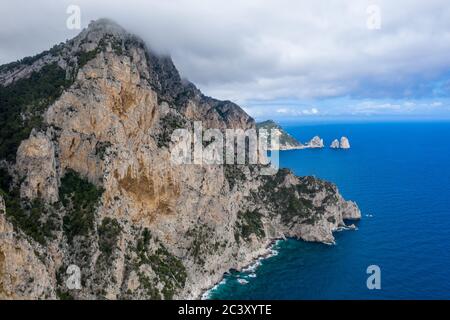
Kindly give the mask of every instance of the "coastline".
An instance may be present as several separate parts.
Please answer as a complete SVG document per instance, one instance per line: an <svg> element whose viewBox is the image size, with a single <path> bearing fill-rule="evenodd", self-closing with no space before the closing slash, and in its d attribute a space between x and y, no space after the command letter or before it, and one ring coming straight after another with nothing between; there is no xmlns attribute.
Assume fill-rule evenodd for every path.
<svg viewBox="0 0 450 320"><path fill-rule="evenodd" d="M322 149L325 147L321 147L303 146L283 146L279 148L269 148L266 150L271 151L284 151L295 150L312 149Z"/></svg>
<svg viewBox="0 0 450 320"><path fill-rule="evenodd" d="M255 271L260 264L262 260L265 260L277 255L278 251L273 248L280 243L278 242L283 241L287 239L280 238L276 238L271 240L264 250L264 252L251 260L250 262L237 269L230 269L228 272L224 273L220 280L213 285L209 288L205 289L199 296L200 300L209 300L210 298L209 294L219 286L226 283L225 275L231 270L235 270L239 272L248 272L245 270L250 270Z"/></svg>
<svg viewBox="0 0 450 320"><path fill-rule="evenodd" d="M224 273L220 280L210 287L204 290L199 296L200 300L210 300L210 293L221 285L226 283L225 275L232 270L235 270L239 272L247 272L252 271L252 274L261 265L261 261L265 260L278 255L278 251L274 248L282 241L286 241L289 239L280 237L272 239L266 247L263 253L252 259L249 263L245 264L241 267L236 269L230 269L228 272ZM353 231L357 231L358 227L353 224L346 224L337 228L333 232ZM325 245L331 246L336 245L336 242L319 242ZM352 222L356 220L350 219L345 219ZM301 239L294 239L300 241L306 241Z"/></svg>

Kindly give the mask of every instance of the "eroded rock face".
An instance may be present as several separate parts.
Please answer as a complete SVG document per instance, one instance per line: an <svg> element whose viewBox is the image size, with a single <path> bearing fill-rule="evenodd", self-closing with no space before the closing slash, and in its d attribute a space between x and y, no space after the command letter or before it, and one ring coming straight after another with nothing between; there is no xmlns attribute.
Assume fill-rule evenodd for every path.
<svg viewBox="0 0 450 320"><path fill-rule="evenodd" d="M58 183L57 179L55 155L54 145L46 134L33 132L29 139L22 142L17 152L17 166L20 176L25 177L21 185L21 197L26 198L31 200L40 197L48 202L53 203L58 200Z"/></svg>
<svg viewBox="0 0 450 320"><path fill-rule="evenodd" d="M0 216L0 285L5 297L48 298L56 297L129 299L182 298L199 298L202 292L218 281L229 268L241 268L266 251L269 244L276 238L295 237L309 241L334 242L333 231L344 225L344 219L361 217L357 205L343 199L334 185L311 177L298 178L286 170L281 170L274 176L261 176L259 166L227 165L175 165L170 160L171 133L177 128L191 128L194 121L202 121L204 128L254 128L255 122L237 105L203 96L195 86L181 79L169 58L156 56L138 39L110 21L101 20L93 23L76 38L65 44L56 59L66 62L68 73L73 75L73 82L43 114L45 126L36 130L20 145L12 173L16 174L6 191L10 205L17 199L13 191L19 187L22 205L26 211L30 199L43 199L42 215L30 208L45 228L45 240L26 229L27 224L12 211ZM69 290L65 284L67 267L72 264L79 265L83 279L82 290ZM311 146L323 147L323 141L315 136ZM26 285L31 276L36 280L32 284Z"/></svg>
<svg viewBox="0 0 450 320"><path fill-rule="evenodd" d="M5 214L5 207L4 200L0 195L0 299L55 299L55 282L52 274L51 261L47 265L39 259L38 255L43 249L33 247L21 234L14 231L12 224L7 221Z"/></svg>

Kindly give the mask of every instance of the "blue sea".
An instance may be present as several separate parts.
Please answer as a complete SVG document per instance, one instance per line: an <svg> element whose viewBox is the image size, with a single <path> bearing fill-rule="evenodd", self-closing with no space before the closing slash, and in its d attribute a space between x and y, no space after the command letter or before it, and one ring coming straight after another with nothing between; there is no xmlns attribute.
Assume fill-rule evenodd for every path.
<svg viewBox="0 0 450 320"><path fill-rule="evenodd" d="M364 217L357 224L358 230L337 232L335 246L293 240L281 241L275 245L277 255L262 261L255 271L226 273L223 283L210 292L210 299L450 299L450 122L431 122L341 123L330 123L284 124L284 128L303 143L316 135L322 136L328 146L332 140L345 135L350 139L351 150L334 150L327 148L320 150L295 150L281 152L280 158L281 166L292 169L297 175L313 175L335 183L345 198L357 201ZM369 276L366 271L369 265L378 265L381 271L381 290L369 290L365 282ZM247 284L238 283L239 278L247 280Z"/></svg>

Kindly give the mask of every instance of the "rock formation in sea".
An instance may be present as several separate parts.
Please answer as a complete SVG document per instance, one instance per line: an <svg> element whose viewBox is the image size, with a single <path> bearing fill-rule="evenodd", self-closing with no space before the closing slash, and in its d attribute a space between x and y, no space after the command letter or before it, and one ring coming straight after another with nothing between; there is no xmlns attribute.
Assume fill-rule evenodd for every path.
<svg viewBox="0 0 450 320"><path fill-rule="evenodd" d="M340 141L337 139L333 140L330 146L330 148L337 149L349 149L350 147L350 145L349 141L347 137L343 136L344 137L341 137Z"/></svg>
<svg viewBox="0 0 450 320"><path fill-rule="evenodd" d="M335 139L336 140L333 140L330 146L330 148L336 149L340 148L340 145L339 140Z"/></svg>
<svg viewBox="0 0 450 320"><path fill-rule="evenodd" d="M309 148L323 148L324 146L324 144L323 139L322 139L318 136L314 136L307 144L306 142L306 147Z"/></svg>
<svg viewBox="0 0 450 320"><path fill-rule="evenodd" d="M204 128L255 128L255 121L236 104L204 96L190 81L182 80L170 57L160 56L149 50L143 41L109 20L99 20L92 23L76 37L36 56L23 59L0 67L0 299L164 299L199 298L203 291L219 281L225 272L232 268L239 269L267 251L267 247L274 239L285 237L330 243L334 241L333 232L344 225L344 218L360 219L360 211L355 203L343 199L334 184L311 177L297 177L284 168L272 176L259 175L260 165L175 165L170 160L171 134L176 128L191 127L194 121L202 121ZM69 268L80 271L80 289L67 286ZM315 138L313 145L322 146L321 138Z"/></svg>
<svg viewBox="0 0 450 320"><path fill-rule="evenodd" d="M343 149L348 149L350 148L350 144L348 138L344 136L342 138L341 136L340 143L340 148Z"/></svg>

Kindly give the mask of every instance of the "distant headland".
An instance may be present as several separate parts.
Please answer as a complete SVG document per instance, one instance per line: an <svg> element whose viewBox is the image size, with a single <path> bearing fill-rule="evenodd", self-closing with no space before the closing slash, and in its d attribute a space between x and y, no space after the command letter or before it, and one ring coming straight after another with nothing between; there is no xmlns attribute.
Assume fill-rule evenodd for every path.
<svg viewBox="0 0 450 320"><path fill-rule="evenodd" d="M267 121L260 122L256 124L256 129L265 129L269 131L273 129L277 130L279 141L279 146L277 147L268 146L268 150L281 150L310 149L324 148L324 143L323 139L318 136L314 136L312 139L305 143L302 143L296 139L287 132L278 124L272 120L265 120ZM343 136L340 140L336 139L331 143L330 148L337 149L350 149L350 144L348 138Z"/></svg>

